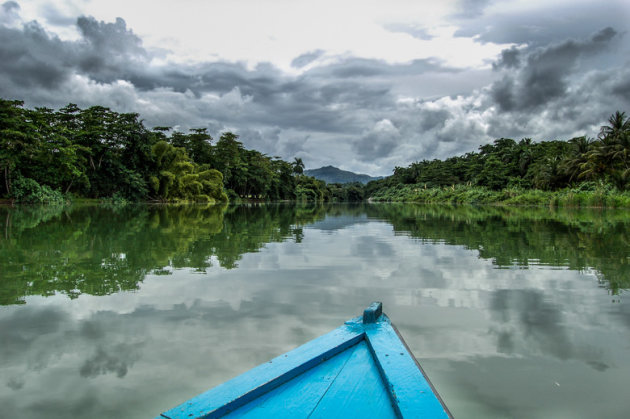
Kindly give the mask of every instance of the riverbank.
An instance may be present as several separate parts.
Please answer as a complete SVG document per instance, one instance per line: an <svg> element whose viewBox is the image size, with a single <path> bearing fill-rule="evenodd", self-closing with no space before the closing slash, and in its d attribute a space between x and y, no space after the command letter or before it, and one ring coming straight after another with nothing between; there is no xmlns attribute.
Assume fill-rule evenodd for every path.
<svg viewBox="0 0 630 419"><path fill-rule="evenodd" d="M606 185L575 188L567 188L555 191L546 191L533 189L508 188L497 191L482 187L459 185L441 188L426 188L422 185L414 184L381 189L372 195L369 200L376 202L410 202L440 204L504 205L509 206L540 206L563 207L581 207L630 208L630 192L620 192Z"/></svg>

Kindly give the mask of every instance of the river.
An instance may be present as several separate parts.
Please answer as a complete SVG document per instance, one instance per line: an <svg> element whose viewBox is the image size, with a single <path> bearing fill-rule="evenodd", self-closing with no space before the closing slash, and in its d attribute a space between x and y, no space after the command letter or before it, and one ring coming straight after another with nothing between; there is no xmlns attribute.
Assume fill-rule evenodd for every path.
<svg viewBox="0 0 630 419"><path fill-rule="evenodd" d="M360 313L372 301L382 301L384 310L395 324L456 418L627 418L630 381L630 214L623 211L421 206L405 204L318 205L275 205L216 207L146 205L0 208L0 403L3 417L38 418L91 417L148 418L338 326Z"/></svg>

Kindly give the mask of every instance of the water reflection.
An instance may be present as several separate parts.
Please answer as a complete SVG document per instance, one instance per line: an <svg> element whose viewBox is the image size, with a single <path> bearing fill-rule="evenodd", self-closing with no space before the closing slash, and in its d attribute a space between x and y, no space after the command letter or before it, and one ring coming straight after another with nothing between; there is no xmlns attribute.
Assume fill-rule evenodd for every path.
<svg viewBox="0 0 630 419"><path fill-rule="evenodd" d="M368 215L388 220L397 232L419 238L425 242L459 245L478 251L480 257L490 259L499 267L540 265L562 266L581 271L593 268L601 274L602 284L616 293L621 289L630 288L630 260L627 256L630 249L630 215L624 210L552 210L544 208L462 207L405 205L376 205L367 207Z"/></svg>
<svg viewBox="0 0 630 419"><path fill-rule="evenodd" d="M627 216L620 212L551 212L547 210L451 208L392 205L318 206L256 205L228 208L140 206L115 210L98 207L81 207L63 210L1 209L5 235L0 244L0 290L3 306L0 310L0 402L7 417L149 417L337 326L361 311L367 302L380 299L456 417L622 417L625 411L623 390L630 384L630 350L626 342L630 326L630 305L625 301L628 227Z"/></svg>
<svg viewBox="0 0 630 419"><path fill-rule="evenodd" d="M125 206L116 210L95 206L81 206L70 208L42 208L0 209L0 219L5 218L5 240L0 241L0 268L5 278L0 289L0 304L22 304L26 295L50 296L60 292L74 299L81 294L106 295L121 291L137 290L146 274L169 274L173 269L190 268L203 273L215 263L224 268L235 268L242 254L258 251L268 243L289 240L301 241L301 226L324 216L323 208L301 208L277 206L243 206L230 208L215 206L144 206Z"/></svg>
<svg viewBox="0 0 630 419"><path fill-rule="evenodd" d="M252 205L226 208L214 206L129 206L115 211L101 207L53 208L0 209L0 219L5 219L5 240L0 241L0 266L5 278L0 289L0 304L22 303L27 295L52 295L59 292L74 298L81 294L105 295L120 291L135 290L148 273L168 274L175 268L191 268L203 273L215 263L224 268L235 268L243 254L258 251L269 243L290 240L302 242L304 226L330 232L379 219L385 220L393 226L395 232L417 238L423 242L462 245L501 267L540 265L562 266L581 271L593 269L598 273L601 284L615 292L630 287L630 264L627 255L630 248L630 218L624 212L552 211L545 209L486 208L464 207L456 208L398 205L312 206ZM356 247L357 256L393 255L386 242L362 240Z"/></svg>

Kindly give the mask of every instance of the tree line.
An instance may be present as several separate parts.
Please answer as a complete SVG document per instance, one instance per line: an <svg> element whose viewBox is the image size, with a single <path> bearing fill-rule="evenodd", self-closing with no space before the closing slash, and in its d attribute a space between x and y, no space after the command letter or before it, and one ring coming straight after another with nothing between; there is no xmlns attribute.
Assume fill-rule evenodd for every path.
<svg viewBox="0 0 630 419"><path fill-rule="evenodd" d="M86 109L70 104L58 110L41 107L33 109L24 108L22 101L0 99L0 197L21 202L48 202L63 201L70 196L101 199L122 199L132 201L177 201L222 202L238 199L325 201L364 198L355 185L329 185L303 174L304 164L299 157L290 162L245 148L233 132L224 132L216 142L205 128L193 129L186 133L162 126L147 129L137 113L119 113L102 106L93 106Z"/></svg>
<svg viewBox="0 0 630 419"><path fill-rule="evenodd" d="M86 109L70 104L56 111L48 108L26 109L21 101L0 99L0 198L26 202L46 202L63 201L69 196L103 199L221 202L249 199L272 201L290 200L307 201L361 201L373 196L387 197L412 185L412 190L451 187L479 187L495 191L509 189L554 191L570 187L592 188L603 186L620 191L630 189L630 120L624 112L617 111L600 130L596 139L583 136L564 141L559 140L535 142L528 138L517 141L505 137L479 147L479 151L445 159L424 160L405 167L396 167L392 176L368 183L332 184L304 175L304 163L299 157L290 162L245 147L236 134L224 131L216 142L205 128L192 129L186 133L162 126L147 129L137 113L119 113L102 106L93 106Z"/></svg>
<svg viewBox="0 0 630 419"><path fill-rule="evenodd" d="M604 184L623 192L630 188L630 119L622 112L616 111L608 120L607 125L602 126L597 138L578 137L565 141L558 140L535 142L528 138L517 141L507 138L496 139L493 143L480 146L478 152L470 152L463 155L440 160L425 160L413 163L407 167L396 167L393 175L382 180L371 182L367 185L366 195L370 196L383 189L400 187L404 185L417 185L421 188L441 188L462 185L485 187L491 190L499 190L507 188L534 189L553 191L582 184Z"/></svg>

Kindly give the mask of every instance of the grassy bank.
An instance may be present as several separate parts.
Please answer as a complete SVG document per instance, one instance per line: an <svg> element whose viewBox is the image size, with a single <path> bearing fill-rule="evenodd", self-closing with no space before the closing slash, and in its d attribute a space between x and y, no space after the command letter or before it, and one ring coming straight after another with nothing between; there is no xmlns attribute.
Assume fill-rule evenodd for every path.
<svg viewBox="0 0 630 419"><path fill-rule="evenodd" d="M582 207L630 208L630 192L621 192L606 184L592 185L583 185L577 188L567 188L555 191L546 191L534 189L508 188L500 190L493 190L483 187L459 185L441 188L426 188L422 185L401 185L380 190L370 197L371 201L382 202L411 202L441 204L505 205L522 206Z"/></svg>

